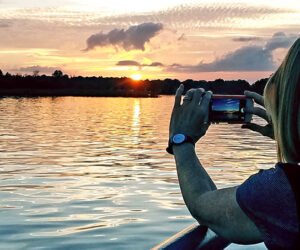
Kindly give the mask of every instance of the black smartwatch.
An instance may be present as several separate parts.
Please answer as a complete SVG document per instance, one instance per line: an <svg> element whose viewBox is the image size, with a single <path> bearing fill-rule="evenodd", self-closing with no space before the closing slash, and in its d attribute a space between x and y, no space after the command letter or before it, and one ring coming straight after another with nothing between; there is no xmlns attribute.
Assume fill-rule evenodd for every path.
<svg viewBox="0 0 300 250"><path fill-rule="evenodd" d="M180 134L175 134L174 136L169 139L168 148L167 146L166 150L169 154L173 154L173 145L180 145L184 143L192 143L194 146L195 144L192 138L183 134L178 133Z"/></svg>

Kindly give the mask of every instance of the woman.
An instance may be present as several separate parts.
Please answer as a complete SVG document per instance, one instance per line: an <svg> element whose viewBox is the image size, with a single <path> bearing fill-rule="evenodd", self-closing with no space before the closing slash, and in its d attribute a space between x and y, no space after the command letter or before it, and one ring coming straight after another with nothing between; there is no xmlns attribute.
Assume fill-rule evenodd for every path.
<svg viewBox="0 0 300 250"><path fill-rule="evenodd" d="M300 200L300 168L299 164L300 160L300 41L299 38L290 49L282 64L269 80L265 88L264 97L252 92L246 91L245 95L254 99L256 103L266 108L254 108L245 112L254 114L265 119L269 123L265 126L260 126L252 123L241 126L275 139L277 144L278 162L275 167L268 170L262 170L245 181L241 186L217 190L215 185L201 164L196 155L194 145L206 132L209 126L208 118L210 98L212 94L210 91L206 92L202 89L192 89L187 92L181 105L181 97L184 89L182 84L178 89L175 98L175 102L170 124L170 137L168 151L174 154L181 191L185 202L191 214L201 224L206 225L218 234L231 242L243 244L253 244L263 241L269 249L300 249L298 240L299 236Z"/></svg>

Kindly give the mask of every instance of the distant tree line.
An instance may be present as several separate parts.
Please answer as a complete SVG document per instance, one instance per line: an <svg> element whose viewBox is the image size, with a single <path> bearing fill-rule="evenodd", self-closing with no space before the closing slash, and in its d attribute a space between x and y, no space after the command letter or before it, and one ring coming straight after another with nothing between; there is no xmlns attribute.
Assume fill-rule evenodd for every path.
<svg viewBox="0 0 300 250"><path fill-rule="evenodd" d="M84 77L80 76L74 77L70 77L57 69L51 76L43 75L40 76L38 71L34 71L32 75L12 75L9 73L4 74L0 69L0 96L102 96L113 97L117 96L132 97L156 97L159 95L174 95L180 84L183 83L186 91L192 88L202 88L213 91L216 94L242 94L246 90L254 91L262 94L268 78L262 79L252 84L244 80L225 81L222 79L217 79L214 81L203 81L205 80L196 81L189 79L182 82L176 79L154 80L144 80L136 81L126 77L117 78L115 77Z"/></svg>

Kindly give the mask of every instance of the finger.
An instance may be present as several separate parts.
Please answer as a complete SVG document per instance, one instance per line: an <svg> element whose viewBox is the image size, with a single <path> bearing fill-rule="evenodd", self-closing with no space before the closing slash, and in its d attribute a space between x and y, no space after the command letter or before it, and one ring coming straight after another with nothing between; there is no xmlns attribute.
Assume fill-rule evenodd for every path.
<svg viewBox="0 0 300 250"><path fill-rule="evenodd" d="M192 98L196 90L194 87L193 89L189 89L186 93L185 96L188 96Z"/></svg>
<svg viewBox="0 0 300 250"><path fill-rule="evenodd" d="M208 107L212 96L212 92L211 91L207 91L203 96L201 102L201 106Z"/></svg>
<svg viewBox="0 0 300 250"><path fill-rule="evenodd" d="M192 102L196 105L199 105L203 95L205 92L206 91L202 88L198 88L198 90L197 88L194 94Z"/></svg>
<svg viewBox="0 0 300 250"><path fill-rule="evenodd" d="M270 119L269 118L266 112L266 110L258 107L252 107L250 108L245 108L245 112L248 113L254 114L262 118L268 122L269 122Z"/></svg>
<svg viewBox="0 0 300 250"><path fill-rule="evenodd" d="M257 124L252 123L248 123L248 124L241 125L243 126L241 128L245 129L249 129L253 131L258 132L262 134L263 134L264 127Z"/></svg>
<svg viewBox="0 0 300 250"><path fill-rule="evenodd" d="M209 120L209 107L211 99L212 93L213 92L210 91L206 92L204 96L202 98L201 103L200 105L202 109L206 111L205 116L204 122L208 122Z"/></svg>
<svg viewBox="0 0 300 250"><path fill-rule="evenodd" d="M177 90L175 95L175 99L174 108L180 107L181 101L181 97L183 93L184 89L184 85L182 83Z"/></svg>
<svg viewBox="0 0 300 250"><path fill-rule="evenodd" d="M183 104L185 104L190 103L192 99L188 96L185 96L183 99Z"/></svg>
<svg viewBox="0 0 300 250"><path fill-rule="evenodd" d="M244 94L248 97L253 98L256 103L262 106L264 106L264 100L263 96L259 95L258 93L249 91L245 91Z"/></svg>
<svg viewBox="0 0 300 250"><path fill-rule="evenodd" d="M194 92L195 94L196 89L191 89L187 91L184 98L183 99L183 104L189 103L193 98Z"/></svg>

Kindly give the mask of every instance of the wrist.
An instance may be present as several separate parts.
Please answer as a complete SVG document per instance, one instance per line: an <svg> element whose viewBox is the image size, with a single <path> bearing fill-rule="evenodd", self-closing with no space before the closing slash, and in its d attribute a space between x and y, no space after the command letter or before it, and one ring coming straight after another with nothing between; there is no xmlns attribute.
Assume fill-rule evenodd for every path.
<svg viewBox="0 0 300 250"><path fill-rule="evenodd" d="M175 145L190 144L191 144L193 147L195 143L194 142L192 137L191 139L191 137L181 133L177 133L169 139L168 146L166 149L166 151L170 154L174 154L173 152L173 148Z"/></svg>
<svg viewBox="0 0 300 250"><path fill-rule="evenodd" d="M185 153L184 154L187 152L194 152L195 150L195 146L191 143L186 143L178 145L173 145L173 151L174 155L177 154Z"/></svg>

